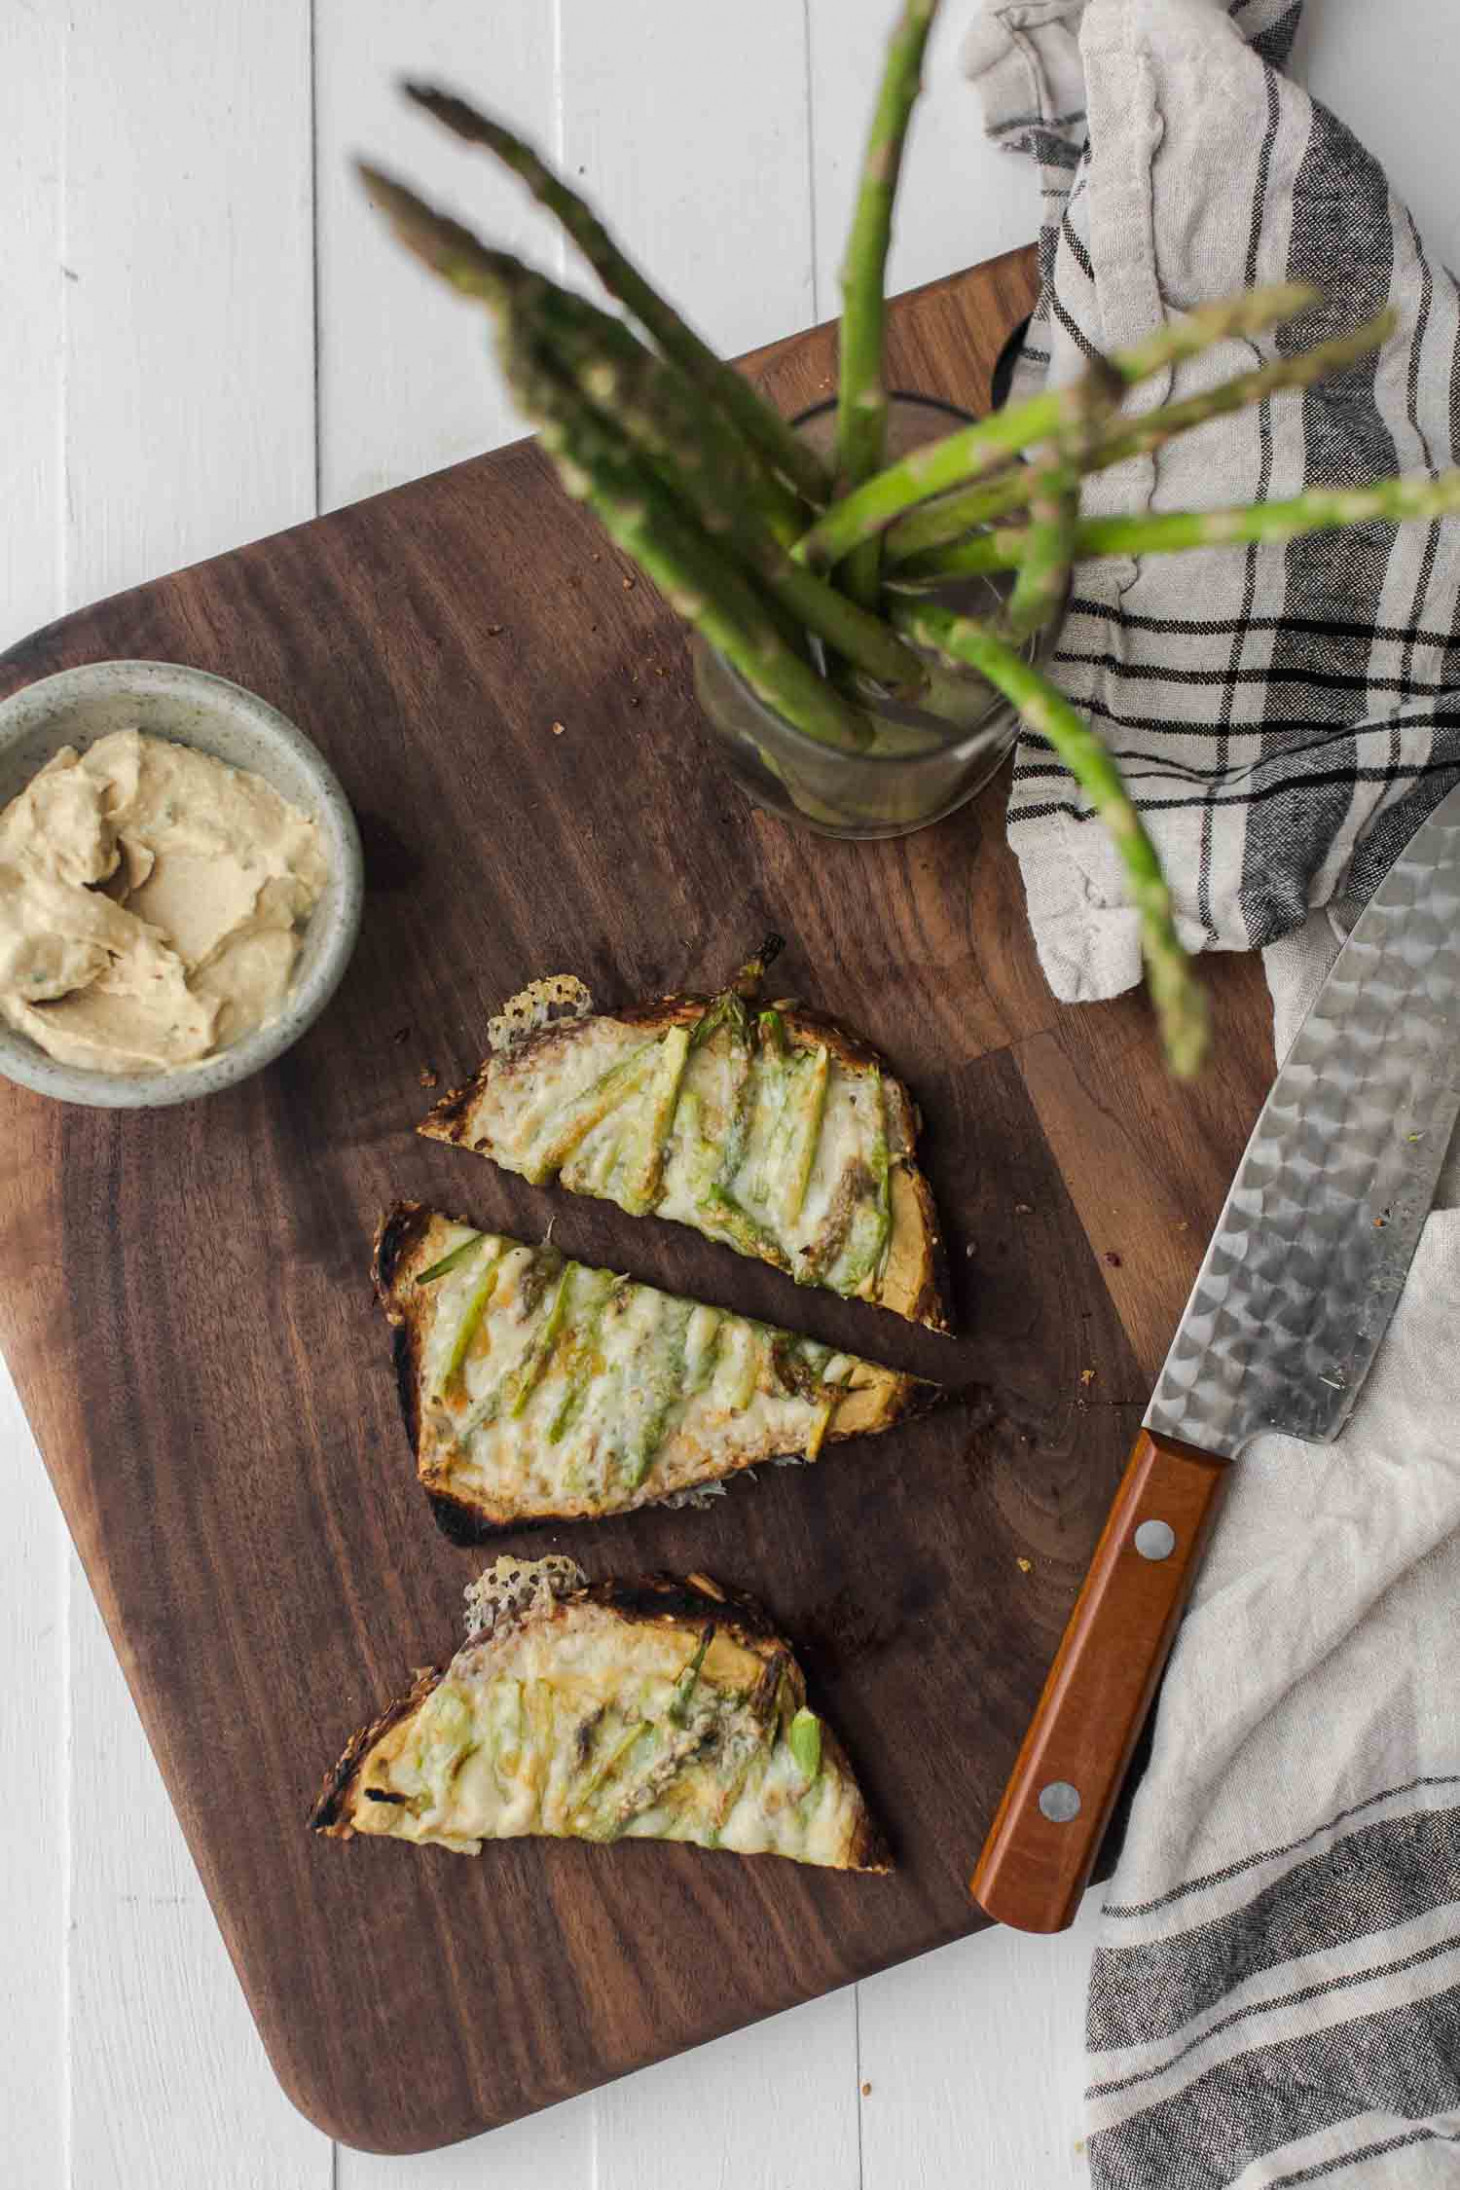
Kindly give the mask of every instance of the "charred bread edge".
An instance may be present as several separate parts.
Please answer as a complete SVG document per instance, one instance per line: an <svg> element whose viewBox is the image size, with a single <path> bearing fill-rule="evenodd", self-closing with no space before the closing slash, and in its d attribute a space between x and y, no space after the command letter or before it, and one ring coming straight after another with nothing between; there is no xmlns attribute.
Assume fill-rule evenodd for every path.
<svg viewBox="0 0 1460 2190"><path fill-rule="evenodd" d="M372 1266L376 1294L393 1328L393 1363L398 1396L412 1453L419 1465L420 1441L418 1331L399 1303L397 1279L411 1250L424 1239L436 1214L422 1203L404 1200L394 1203L383 1215L377 1228Z"/></svg>
<svg viewBox="0 0 1460 2190"><path fill-rule="evenodd" d="M365 1759L378 1740L422 1704L443 1677L448 1668L446 1664L419 1672L408 1693L397 1699L352 1737L340 1759L326 1774L308 1821L310 1829L341 1838L353 1838L355 1829L347 1813L354 1782Z"/></svg>
<svg viewBox="0 0 1460 2190"><path fill-rule="evenodd" d="M589 1583L555 1599L564 1610L584 1601L601 1605L633 1624L648 1621L698 1630L709 1619L772 1666L781 1656L788 1659L804 1692L804 1678L793 1651L763 1608L754 1598L726 1593L706 1576L647 1575L629 1583L610 1580ZM420 1706L449 1670L449 1662L420 1671L409 1690L353 1736L337 1763L327 1772L308 1821L310 1828L331 1837L352 1838L356 1832L346 1812L360 1768L377 1741ZM868 1807L845 1751L834 1729L822 1718L823 1750L857 1790L863 1805L863 1821L849 1853L849 1868L883 1873L891 1868L890 1850Z"/></svg>

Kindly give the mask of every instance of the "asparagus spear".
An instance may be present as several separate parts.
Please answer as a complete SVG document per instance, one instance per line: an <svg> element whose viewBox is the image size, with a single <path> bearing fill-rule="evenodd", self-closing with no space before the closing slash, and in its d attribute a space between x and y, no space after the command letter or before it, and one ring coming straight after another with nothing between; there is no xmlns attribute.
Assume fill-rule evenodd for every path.
<svg viewBox="0 0 1460 2190"><path fill-rule="evenodd" d="M484 1235L473 1230L466 1238L418 1275L416 1281L417 1285L435 1282L461 1265L474 1253Z"/></svg>
<svg viewBox="0 0 1460 2190"><path fill-rule="evenodd" d="M465 141L488 150L520 178L532 195L555 217L583 253L609 292L625 304L655 341L709 397L771 466L815 503L825 501L829 486L822 462L737 371L722 362L632 264L588 204L545 164L533 149L508 128L456 96L425 84L405 83L406 95Z"/></svg>
<svg viewBox="0 0 1460 2190"><path fill-rule="evenodd" d="M662 589L674 610L699 629L764 701L815 741L846 750L862 750L872 739L872 724L804 662L785 640L759 594L642 466L621 450L605 427L510 338L503 345L504 364L520 403L541 425L542 441L571 497L588 502L610 533Z"/></svg>
<svg viewBox="0 0 1460 2190"><path fill-rule="evenodd" d="M542 328L543 347L536 349L536 368L545 385L553 362L563 362L589 399L612 414L656 459L710 527L727 530L801 626L811 629L874 679L902 692L915 693L927 682L924 666L881 620L860 609L786 555L776 539L801 530L795 504L780 483L758 474L734 435L685 391L673 371L641 346L629 329L528 268L510 254L490 250L467 230L379 171L362 165L361 173L404 244L461 292L487 305L501 324L512 321L525 348L524 327ZM733 489L738 482L747 500L737 505ZM753 492L761 515L748 505Z"/></svg>
<svg viewBox="0 0 1460 2190"><path fill-rule="evenodd" d="M647 1214L657 1199L662 1179L666 1150L690 1052L691 1030L683 1025L672 1027L660 1045L658 1065L629 1158L634 1167L621 1194L622 1206L632 1214Z"/></svg>
<svg viewBox="0 0 1460 2190"><path fill-rule="evenodd" d="M656 1332L659 1353L655 1364L652 1403L627 1458L626 1479L632 1489L642 1485L666 1436L672 1418L684 1397L687 1330L694 1311L692 1302L672 1302L664 1313L668 1332Z"/></svg>
<svg viewBox="0 0 1460 2190"><path fill-rule="evenodd" d="M609 1303L626 1281L611 1274L598 1272L598 1282L586 1288L570 1334L571 1356L564 1395L547 1432L548 1443L558 1443L580 1414L591 1389L597 1365L595 1358L600 1329Z"/></svg>
<svg viewBox="0 0 1460 2190"><path fill-rule="evenodd" d="M1027 546L1005 614L1010 635L1022 640L1041 628L1057 613L1063 597L1073 557L1078 516L1080 479L1089 445L1096 428L1117 401L1122 384L1118 376L1100 358L1071 389L1075 413L1066 432L1046 446L1032 462Z"/></svg>
<svg viewBox="0 0 1460 2190"><path fill-rule="evenodd" d="M804 1067L802 1085L797 1089L788 1122L791 1156L786 1167L786 1192L783 1220L787 1225L794 1224L801 1214L820 1142L829 1083L830 1054L823 1044L811 1049L809 1065Z"/></svg>
<svg viewBox="0 0 1460 2190"><path fill-rule="evenodd" d="M1148 981L1171 1070L1181 1077L1194 1075L1205 1053L1208 1035L1205 999L1175 929L1170 893L1154 846L1126 791L1117 765L1104 745L1060 692L1017 652L981 624L932 604L907 605L895 611L900 624L914 640L975 668L1016 706L1027 727L1049 741L1081 786L1112 837L1124 863L1129 890L1140 918Z"/></svg>
<svg viewBox="0 0 1460 2190"><path fill-rule="evenodd" d="M1023 448L1061 433L1072 421L1071 389L1051 389L910 453L831 506L798 543L794 554L818 568L837 562L918 502L969 483ZM1108 363L1130 385L1231 335L1254 333L1289 320L1316 301L1317 293L1305 285L1287 284L1257 290L1198 310L1170 323L1130 350L1113 353Z"/></svg>
<svg viewBox="0 0 1460 2190"><path fill-rule="evenodd" d="M703 431L708 416L687 388L676 394L671 371L649 353L608 355L583 344L570 346L559 339L553 304L542 313L544 336L536 361L545 372L566 364L578 389L600 414L606 432L619 431L652 468L660 481L690 507L708 532L720 536L756 574L799 626L814 633L870 678L914 698L927 683L925 667L888 625L789 556L764 512L754 505L752 477L736 469L737 446L728 461L714 435Z"/></svg>
<svg viewBox="0 0 1460 2190"><path fill-rule="evenodd" d="M532 1169L526 1174L535 1185L549 1182L596 1127L622 1104L641 1093L655 1073L658 1063L658 1043L651 1037L547 1116L543 1130L550 1136L544 1141L539 1137L532 1153Z"/></svg>
<svg viewBox="0 0 1460 2190"><path fill-rule="evenodd" d="M905 0L887 51L883 78L873 116L842 274L843 310L840 331L840 369L837 424L838 486L844 491L857 487L884 462L887 405L885 382L885 280L894 202L908 125L920 88L922 61L938 0ZM849 559L842 578L848 592L870 609L876 602L880 554L878 543L866 541Z"/></svg>
<svg viewBox="0 0 1460 2190"><path fill-rule="evenodd" d="M1311 489L1289 500L1200 511L1149 512L1081 521L1075 530L1074 559L1096 556L1177 553L1208 546L1260 542L1284 542L1309 533L1375 521L1398 522L1416 518L1431 519L1460 508L1460 469L1433 477L1425 474L1396 477L1359 488ZM971 540L909 559L897 572L897 582L924 583L1015 567L1027 553L1028 527L998 527Z"/></svg>
<svg viewBox="0 0 1460 2190"><path fill-rule="evenodd" d="M891 1228L890 1179L890 1155L886 1127L886 1106L880 1072L873 1072L879 1119L872 1143L859 1178L844 1238L835 1255L828 1258L826 1281L847 1296L856 1296L884 1264Z"/></svg>
<svg viewBox="0 0 1460 2190"><path fill-rule="evenodd" d="M437 1389L439 1397L447 1394L462 1370L498 1281L503 1250L494 1246L481 1270L465 1304Z"/></svg>
<svg viewBox="0 0 1460 2190"><path fill-rule="evenodd" d="M764 470L720 412L707 404L678 368L652 353L623 321L550 281L539 303L544 334L559 365L591 400L603 404L604 373L616 375L621 406L619 422L632 431L626 412L629 392L653 423L655 441L714 472L722 495L732 489L763 521L784 548L794 543L804 529L805 505L779 477Z"/></svg>
<svg viewBox="0 0 1460 2190"><path fill-rule="evenodd" d="M787 1733L787 1742L799 1770L808 1783L814 1783L820 1775L822 1744L821 1720L811 1711L803 1706L791 1719Z"/></svg>
<svg viewBox="0 0 1460 2190"><path fill-rule="evenodd" d="M699 1209L726 1240L747 1256L764 1260L781 1270L790 1271L790 1261L774 1235L743 1208L724 1185L717 1183L710 1186L700 1200Z"/></svg>
<svg viewBox="0 0 1460 2190"><path fill-rule="evenodd" d="M521 1416L546 1372L568 1319L573 1276L578 1266L569 1260L563 1265L545 1321L529 1343L521 1361L508 1380L511 1391L509 1413L514 1419Z"/></svg>
<svg viewBox="0 0 1460 2190"><path fill-rule="evenodd" d="M388 219L399 241L452 286L494 309L503 307L513 282L530 271L518 259L486 246L467 228L426 203L406 185L362 159L355 168L373 202Z"/></svg>
<svg viewBox="0 0 1460 2190"><path fill-rule="evenodd" d="M1338 372L1382 345L1394 328L1397 314L1389 309L1358 328L1290 358L1283 358L1137 418L1113 420L1089 451L1083 468L1086 474L1110 468L1134 456L1146 455L1209 419L1259 403L1280 392L1304 389L1327 375ZM914 554L961 538L965 533L1027 504L1031 497L1032 467L1018 464L996 478L942 498L897 520L883 541L888 563L899 563Z"/></svg>
<svg viewBox="0 0 1460 2190"><path fill-rule="evenodd" d="M580 300L509 254L486 248L474 235L391 178L362 164L361 173L404 244L462 293L488 305L500 322L512 317L519 331L540 327L539 371L562 366L596 407L607 412L693 506L709 529L725 530L787 606L796 622L815 632L867 674L891 687L916 693L926 681L923 665L881 620L859 609L786 555L779 543L800 534L799 506L782 483L759 472L742 444L714 412L697 402L677 372L644 348L624 324Z"/></svg>
<svg viewBox="0 0 1460 2190"><path fill-rule="evenodd" d="M715 1622L708 1622L701 1634L696 1652L676 1682L674 1696L670 1703L667 1716L674 1722L683 1725L688 1715L689 1705L705 1658L716 1631Z"/></svg>

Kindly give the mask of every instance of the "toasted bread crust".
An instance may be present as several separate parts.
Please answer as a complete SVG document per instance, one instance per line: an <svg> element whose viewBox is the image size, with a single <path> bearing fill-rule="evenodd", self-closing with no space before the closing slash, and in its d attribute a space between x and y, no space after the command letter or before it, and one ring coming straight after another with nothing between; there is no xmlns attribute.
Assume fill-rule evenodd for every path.
<svg viewBox="0 0 1460 2190"><path fill-rule="evenodd" d="M889 1263L902 1280L893 1291L884 1287L876 1305L943 1334L951 1329L943 1303L948 1274L931 1190L915 1159L922 1118L908 1091L871 1044L827 1015L795 1002L778 1005L789 1039L803 1046L820 1045L848 1072L879 1071L889 1115L889 1138L898 1169L912 1190L902 1209L900 1251ZM490 1080L531 1074L550 1048L575 1040L589 1020L558 1021L527 1037L508 1054L487 1056L472 1079L440 1100L417 1128L423 1136L474 1149L470 1119ZM657 1031L697 1022L714 999L693 993L677 993L602 1015L625 1025Z"/></svg>
<svg viewBox="0 0 1460 2190"><path fill-rule="evenodd" d="M308 1819L309 1828L331 1837L352 1840L357 1832L351 1820L360 1768L377 1741L421 1705L445 1675L447 1666L423 1669L416 1677L410 1690L354 1735L336 1764L327 1772Z"/></svg>
<svg viewBox="0 0 1460 2190"><path fill-rule="evenodd" d="M393 1328L393 1356L398 1395L411 1449L437 1525L450 1541L466 1547L481 1544L502 1533L578 1519L609 1518L591 1500L565 1501L552 1511L527 1514L462 1496L445 1480L425 1442L420 1404L424 1346L423 1322L404 1296L404 1288L426 1251L431 1226L435 1221L459 1222L416 1202L401 1200L384 1213L377 1228L372 1259L376 1293ZM855 1418L846 1426L829 1425L824 1442L829 1445L885 1430L940 1403L945 1395L941 1388L888 1369L877 1385L854 1388L848 1395L849 1403L864 1395L872 1406L870 1419ZM702 1482L721 1481L775 1457L762 1453L734 1459ZM613 1508L613 1514L627 1513L660 1501L652 1484L635 1500Z"/></svg>
<svg viewBox="0 0 1460 2190"><path fill-rule="evenodd" d="M587 1584L556 1598L554 1616L568 1616L576 1605L594 1603L615 1612L630 1625L654 1624L683 1628L697 1636L709 1619L729 1638L763 1660L773 1681L788 1671L797 1696L804 1698L805 1686L799 1665L763 1607L753 1598L724 1591L707 1576L654 1574L627 1581L607 1580ZM337 1763L327 1773L307 1821L311 1829L327 1837L350 1841L358 1836L352 1818L362 1767L378 1740L422 1705L449 1670L449 1664L419 1671L409 1691L353 1736ZM888 1843L863 1802L863 1813L844 1868L884 1874L893 1867ZM821 1737L825 1761L856 1786L857 1782L845 1750L832 1727L823 1718Z"/></svg>
<svg viewBox="0 0 1460 2190"><path fill-rule="evenodd" d="M912 1235L917 1242L913 1274L895 1299L885 1291L879 1304L941 1335L948 1335L952 1329L943 1304L947 1288L946 1254L931 1190L923 1173L910 1163L898 1166L894 1176L913 1200L916 1212ZM896 1207L894 1211L894 1252L898 1246Z"/></svg>
<svg viewBox="0 0 1460 2190"><path fill-rule="evenodd" d="M419 1399L421 1376L419 1324L413 1324L400 1305L396 1285L412 1252L420 1246L432 1221L432 1212L420 1203L402 1200L385 1213L377 1228L372 1257L372 1272L376 1293L393 1327L392 1357L398 1397L412 1453L420 1464L421 1426Z"/></svg>

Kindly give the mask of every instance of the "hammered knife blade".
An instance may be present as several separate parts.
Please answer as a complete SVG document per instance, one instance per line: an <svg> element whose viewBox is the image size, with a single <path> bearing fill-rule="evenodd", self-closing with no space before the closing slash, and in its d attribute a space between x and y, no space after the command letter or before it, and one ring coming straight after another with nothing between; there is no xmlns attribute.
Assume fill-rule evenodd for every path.
<svg viewBox="0 0 1460 2190"><path fill-rule="evenodd" d="M1338 1436L1373 1359L1409 1270L1460 1107L1460 787L1415 832L1355 925L1300 1029L1259 1117L1187 1303L1101 1539L976 1868L970 1890L987 1915L1023 1930L1056 1931L1072 1922L1167 1656L1232 1464L1251 1438L1268 1429L1320 1444Z"/></svg>

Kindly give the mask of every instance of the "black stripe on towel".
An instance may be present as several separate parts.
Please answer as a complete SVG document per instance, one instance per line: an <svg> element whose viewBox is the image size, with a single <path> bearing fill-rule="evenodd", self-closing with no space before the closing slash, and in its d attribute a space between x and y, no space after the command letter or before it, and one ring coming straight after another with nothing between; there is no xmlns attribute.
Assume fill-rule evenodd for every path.
<svg viewBox="0 0 1460 2190"><path fill-rule="evenodd" d="M1233 1912L1164 1939L1098 1951L1091 1996L1088 2038L1093 2052L1141 2044L1179 2030L1249 1978L1280 1965L1397 1926L1460 1899L1460 1809L1416 1812L1363 1827L1295 1866Z"/></svg>
<svg viewBox="0 0 1460 2190"><path fill-rule="evenodd" d="M1251 2164L1334 2125L1374 2110L1419 2126L1460 2104L1460 1988L1254 2050L1207 2070L1175 2095L1090 2138L1088 2152L1094 2182L1104 2186L1161 2184L1164 2190L1224 2190Z"/></svg>

